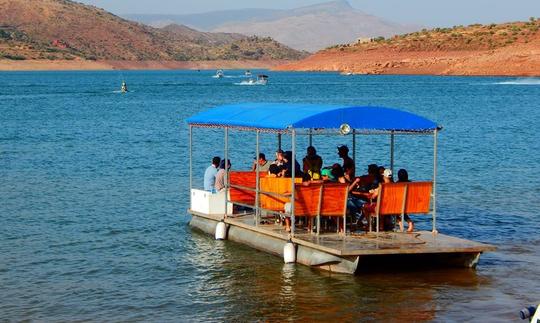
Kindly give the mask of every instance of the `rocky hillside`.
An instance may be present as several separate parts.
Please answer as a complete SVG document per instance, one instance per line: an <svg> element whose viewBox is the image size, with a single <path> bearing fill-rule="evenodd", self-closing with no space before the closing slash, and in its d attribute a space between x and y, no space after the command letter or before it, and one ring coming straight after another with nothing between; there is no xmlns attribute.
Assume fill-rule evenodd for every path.
<svg viewBox="0 0 540 323"><path fill-rule="evenodd" d="M417 30L419 26L407 26L383 20L354 8L345 0L338 0L290 10L275 10L249 9L214 12L202 14L173 16L169 15L132 15L127 17L152 24L160 25L168 21L173 21L200 29L204 29L214 32L228 32L265 37L270 37L290 47L301 50L314 51L322 49L332 44L350 42L362 37L392 36L396 34Z"/></svg>
<svg viewBox="0 0 540 323"><path fill-rule="evenodd" d="M189 61L194 60L229 60L246 59L250 60L269 59L297 59L303 57L304 53L289 48L269 38L241 36L237 35L201 33L190 28L179 26L170 26L164 29L159 29L128 21L96 7L83 5L69 0L0 0L0 58L20 60L25 59L53 59L126 60L140 61L147 60L159 61L164 60Z"/></svg>
<svg viewBox="0 0 540 323"><path fill-rule="evenodd" d="M370 41L350 44L336 45L315 54L299 62L279 67L278 69L293 70L342 71L364 74L431 74L454 75L540 75L540 21L531 17L530 21L487 25L456 26L452 28L438 28L405 34L386 39L381 36Z"/></svg>

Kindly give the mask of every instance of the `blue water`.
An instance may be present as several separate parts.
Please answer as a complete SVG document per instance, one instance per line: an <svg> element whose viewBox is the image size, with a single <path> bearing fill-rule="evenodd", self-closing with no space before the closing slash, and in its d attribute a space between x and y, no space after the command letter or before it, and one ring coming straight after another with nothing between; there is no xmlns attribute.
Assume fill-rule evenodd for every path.
<svg viewBox="0 0 540 323"><path fill-rule="evenodd" d="M538 130L540 123L540 80L486 77L377 76L344 76L326 73L270 73L269 86L235 86L236 78L212 79L213 71L163 71L115 72L16 72L0 74L0 320L72 321L77 320L108 321L131 320L166 321L204 321L327 320L484 321L486 314L490 321L518 321L519 308L539 301L540 168ZM185 118L215 105L247 101L290 102L392 106L431 118L444 127L439 137L438 228L443 233L496 245L498 251L482 255L478 270L447 270L400 272L398 263L394 274L372 273L354 277L319 272L300 265L283 265L281 259L231 242L216 241L188 227L188 139ZM414 180L431 179L433 146L431 136L403 136L396 139L396 168L405 167ZM199 146L195 151L196 185L202 185L201 175L213 155L223 155L222 131L198 129L193 136ZM388 165L389 138L382 136L358 137L357 169L362 170L371 162ZM233 132L231 138L233 169L249 168L255 150L253 133ZM350 144L351 137L314 137L314 143L327 165L338 161L335 150L336 144ZM270 157L276 143L275 135L264 135L262 149ZM417 217L418 229L428 229L431 224L428 218ZM124 78L132 92L123 95L117 91ZM240 75L242 71L225 71L229 75ZM308 140L300 138L301 148Z"/></svg>

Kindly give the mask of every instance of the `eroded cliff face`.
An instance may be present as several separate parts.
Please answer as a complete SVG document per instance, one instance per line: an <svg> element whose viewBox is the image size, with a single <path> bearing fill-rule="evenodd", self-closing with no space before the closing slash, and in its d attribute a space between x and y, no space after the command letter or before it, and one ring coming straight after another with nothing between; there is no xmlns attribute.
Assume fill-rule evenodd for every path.
<svg viewBox="0 0 540 323"><path fill-rule="evenodd" d="M398 36L388 40L379 40L364 44L342 45L319 52L303 60L284 65L278 66L276 70L319 71L340 71L361 74L422 74L445 75L497 75L520 76L540 76L540 21L533 20L529 22L485 26L479 25L449 29L438 29Z"/></svg>

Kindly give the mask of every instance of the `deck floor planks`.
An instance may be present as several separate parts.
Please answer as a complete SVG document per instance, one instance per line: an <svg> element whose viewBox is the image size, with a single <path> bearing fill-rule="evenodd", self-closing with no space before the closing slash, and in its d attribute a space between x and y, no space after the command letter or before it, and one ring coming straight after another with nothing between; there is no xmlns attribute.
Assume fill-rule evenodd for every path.
<svg viewBox="0 0 540 323"><path fill-rule="evenodd" d="M442 234L433 234L428 231L419 231L411 233L392 232L368 233L352 233L345 236L335 233L325 233L318 236L301 229L296 230L293 242L336 255L341 256L375 255L392 254L415 254L434 253L475 252L492 251L497 249L493 246ZM289 240L289 234L281 224L260 224L256 226L253 214L246 214L229 216L224 222L250 230L285 240ZM204 215L192 212L195 216L201 216L219 221L223 217L219 215Z"/></svg>

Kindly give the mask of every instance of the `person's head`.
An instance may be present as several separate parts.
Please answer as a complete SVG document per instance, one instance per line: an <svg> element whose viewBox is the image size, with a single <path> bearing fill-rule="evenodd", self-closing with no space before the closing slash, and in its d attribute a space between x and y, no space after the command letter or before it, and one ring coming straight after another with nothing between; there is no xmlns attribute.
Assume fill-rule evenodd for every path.
<svg viewBox="0 0 540 323"><path fill-rule="evenodd" d="M283 159L283 154L284 154L283 150L279 149L276 152L276 159L280 161L284 160Z"/></svg>
<svg viewBox="0 0 540 323"><path fill-rule="evenodd" d="M330 167L326 167L321 170L321 176L323 180L328 180L333 181L335 179L333 175L332 174L332 168Z"/></svg>
<svg viewBox="0 0 540 323"><path fill-rule="evenodd" d="M348 155L349 149L346 145L341 145L337 147L338 151L339 158L340 157L344 157Z"/></svg>
<svg viewBox="0 0 540 323"><path fill-rule="evenodd" d="M275 164L271 164L269 167L268 173L273 175L278 176L280 172L280 168L276 165Z"/></svg>
<svg viewBox="0 0 540 323"><path fill-rule="evenodd" d="M375 164L372 164L368 165L368 173L369 175L373 175L375 176L379 175L379 169L377 165Z"/></svg>
<svg viewBox="0 0 540 323"><path fill-rule="evenodd" d="M316 150L313 146L309 146L308 148L307 146L307 156L315 156L316 154Z"/></svg>
<svg viewBox="0 0 540 323"><path fill-rule="evenodd" d="M385 167L383 166L379 166L378 169L378 174L383 175L385 170Z"/></svg>
<svg viewBox="0 0 540 323"><path fill-rule="evenodd" d="M384 183L388 183L392 182L392 173L391 169L385 169L382 175Z"/></svg>
<svg viewBox="0 0 540 323"><path fill-rule="evenodd" d="M231 167L231 165L230 160L221 160L219 168L221 169L225 169L225 163L227 163L227 168L230 169Z"/></svg>
<svg viewBox="0 0 540 323"><path fill-rule="evenodd" d="M407 182L409 180L408 177L408 172L404 169L400 169L398 172L398 181L401 182Z"/></svg>
<svg viewBox="0 0 540 323"><path fill-rule="evenodd" d="M213 157L212 161L212 165L213 165L217 168L219 167L221 160L221 158L217 156Z"/></svg>
<svg viewBox="0 0 540 323"><path fill-rule="evenodd" d="M291 162L292 160L292 151L285 151L283 154L283 158L286 163Z"/></svg>
<svg viewBox="0 0 540 323"><path fill-rule="evenodd" d="M344 176L344 172L342 167L340 164L336 163L332 165L332 168L331 173L333 177L337 179Z"/></svg>
<svg viewBox="0 0 540 323"><path fill-rule="evenodd" d="M258 160L259 164L264 165L266 162L266 158L264 153L259 153Z"/></svg>

